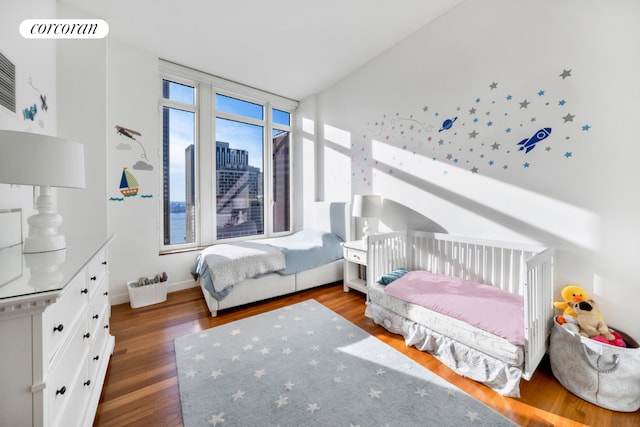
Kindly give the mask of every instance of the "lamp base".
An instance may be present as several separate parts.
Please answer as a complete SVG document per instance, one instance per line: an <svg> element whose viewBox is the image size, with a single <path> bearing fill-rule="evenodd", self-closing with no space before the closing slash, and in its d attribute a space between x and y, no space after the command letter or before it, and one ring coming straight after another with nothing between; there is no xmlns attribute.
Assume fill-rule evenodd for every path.
<svg viewBox="0 0 640 427"><path fill-rule="evenodd" d="M66 244L64 235L58 232L58 227L62 222L62 216L57 213L55 201L52 195L52 189L48 186L40 186L40 193L36 202L37 213L29 217L27 221L29 225L29 233L25 240L23 251L25 253L40 253L60 250L65 248Z"/></svg>
<svg viewBox="0 0 640 427"><path fill-rule="evenodd" d="M28 254L37 253L56 251L66 248L65 236L61 234L57 235L47 236L32 236L25 238L23 252Z"/></svg>

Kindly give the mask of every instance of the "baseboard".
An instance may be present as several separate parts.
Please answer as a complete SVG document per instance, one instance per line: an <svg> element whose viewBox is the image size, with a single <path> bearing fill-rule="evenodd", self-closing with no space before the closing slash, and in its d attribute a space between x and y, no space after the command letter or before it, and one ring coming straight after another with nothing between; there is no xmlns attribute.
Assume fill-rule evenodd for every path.
<svg viewBox="0 0 640 427"><path fill-rule="evenodd" d="M167 292L169 293L191 288L199 286L197 281L192 280L188 280L186 281L172 283L167 286ZM112 306L126 303L130 303L128 291L127 293L116 295L110 295L110 304Z"/></svg>

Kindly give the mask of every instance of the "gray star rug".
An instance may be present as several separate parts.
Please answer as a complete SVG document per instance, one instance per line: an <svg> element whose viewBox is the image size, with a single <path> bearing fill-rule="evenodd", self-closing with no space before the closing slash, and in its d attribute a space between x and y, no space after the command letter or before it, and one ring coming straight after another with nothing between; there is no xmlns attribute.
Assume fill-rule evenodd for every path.
<svg viewBox="0 0 640 427"><path fill-rule="evenodd" d="M512 422L399 352L314 300L302 302L175 339L177 370L184 425L188 427L205 426L515 426Z"/></svg>

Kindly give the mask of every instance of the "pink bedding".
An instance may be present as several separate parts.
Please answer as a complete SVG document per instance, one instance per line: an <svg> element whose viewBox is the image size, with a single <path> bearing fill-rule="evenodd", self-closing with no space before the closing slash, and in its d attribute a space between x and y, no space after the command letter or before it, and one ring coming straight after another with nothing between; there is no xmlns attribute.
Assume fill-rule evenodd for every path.
<svg viewBox="0 0 640 427"><path fill-rule="evenodd" d="M524 300L522 296L515 295L495 287L440 274L436 274L425 271L413 271L385 286L385 292L397 298L426 308L465 322L478 328L504 338L513 344L524 345Z"/></svg>

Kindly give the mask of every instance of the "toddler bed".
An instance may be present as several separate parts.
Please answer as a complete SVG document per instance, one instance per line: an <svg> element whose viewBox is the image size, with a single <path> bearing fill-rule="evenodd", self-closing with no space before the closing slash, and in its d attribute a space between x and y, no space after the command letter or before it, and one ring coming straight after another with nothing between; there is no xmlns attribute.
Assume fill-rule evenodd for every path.
<svg viewBox="0 0 640 427"><path fill-rule="evenodd" d="M553 320L553 250L540 245L527 245L453 236L446 234L415 231L403 231L370 236L368 244L368 295L365 315L390 331L404 336L406 344L431 353L457 373L486 385L503 395L519 398L519 382L521 378L529 380L545 353Z"/></svg>
<svg viewBox="0 0 640 427"><path fill-rule="evenodd" d="M351 238L351 215L349 202L315 202L313 212L313 224L307 224L303 230L288 236L214 245L204 249L197 256L190 271L199 284L212 316L216 316L218 311L342 280L343 276L342 243Z"/></svg>

